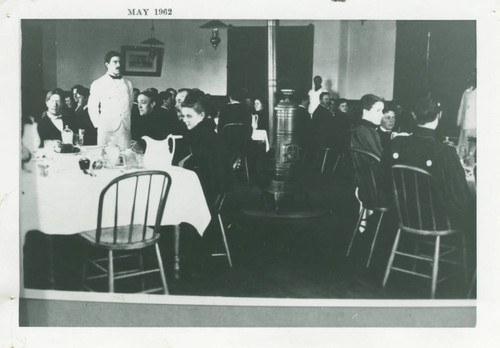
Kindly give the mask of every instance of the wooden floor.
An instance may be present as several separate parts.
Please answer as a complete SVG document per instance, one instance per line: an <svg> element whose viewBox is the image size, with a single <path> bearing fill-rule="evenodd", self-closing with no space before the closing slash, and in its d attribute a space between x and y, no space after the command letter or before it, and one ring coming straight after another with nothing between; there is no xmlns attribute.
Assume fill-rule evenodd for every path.
<svg viewBox="0 0 500 348"><path fill-rule="evenodd" d="M224 257L211 257L211 252L222 247L218 228L211 226L202 239L191 226L181 226L181 278L175 280L173 276L173 230L165 227L160 244L166 266L168 286L171 294L183 295L279 298L350 299L399 299L428 298L430 294L430 281L395 273L391 274L387 287L382 287L383 276L396 230L395 218L390 216L384 220L370 269L365 267L372 235L370 228L356 240L351 255L346 258L346 251L358 210L352 185L346 180L318 175L308 185L309 200L332 212L320 218L299 220L256 219L240 213L242 207L260 204L260 191L256 186L246 190L242 197L236 197L224 215L224 219L232 226L226 231L233 258L233 268L229 268L227 261ZM56 289L78 290L81 244L74 236L58 237L54 238ZM48 258L45 248L46 238L42 233L31 232L24 249L25 259L25 285L31 288L47 288ZM466 298L469 288L461 275L439 284L437 298ZM135 284L117 283L117 292L133 292ZM475 265L473 255L469 261L471 270Z"/></svg>

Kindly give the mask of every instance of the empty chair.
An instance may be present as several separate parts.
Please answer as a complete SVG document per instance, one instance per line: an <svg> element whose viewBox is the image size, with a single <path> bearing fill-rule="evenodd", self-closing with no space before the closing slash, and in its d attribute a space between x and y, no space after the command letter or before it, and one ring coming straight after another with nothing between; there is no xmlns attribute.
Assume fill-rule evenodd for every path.
<svg viewBox="0 0 500 348"><path fill-rule="evenodd" d="M246 150L247 152L247 144L250 139L248 135L248 128L245 124L241 123L229 123L224 126L222 130L221 135L224 141L230 155L232 165L235 172L241 168L244 168L246 177L247 184L250 180Z"/></svg>
<svg viewBox="0 0 500 348"><path fill-rule="evenodd" d="M331 173L332 175L335 174L337 169L343 160L344 156L344 152L341 150L329 148L321 148L318 152L315 163L312 164L315 169L317 163L320 162L320 173L323 174L327 172Z"/></svg>
<svg viewBox="0 0 500 348"><path fill-rule="evenodd" d="M374 249L383 217L388 208L383 199L380 189L377 184L376 175L380 160L377 156L365 150L350 147L350 152L355 173L355 183L358 189L358 198L361 203L359 214L349 245L347 252L348 257L352 247L356 236L360 231L360 226L366 227L366 219L364 217L368 210L377 212L379 215L370 250L366 266L369 267L373 254Z"/></svg>
<svg viewBox="0 0 500 348"><path fill-rule="evenodd" d="M225 252L221 253L212 253L212 256L226 256L229 266L232 267L232 261L228 244L226 233L225 225L222 218L222 211L227 197L227 193L222 193L217 196L215 204L215 215L216 213L220 229Z"/></svg>
<svg viewBox="0 0 500 348"><path fill-rule="evenodd" d="M84 252L82 276L82 286L88 290L93 290L89 283L93 280L108 279L108 292L115 292L115 282L122 279L136 277L141 277L141 292L148 293L160 291L168 295L166 279L158 243L160 235L159 231L165 206L171 183L170 175L162 171L151 170L125 174L114 179L103 189L99 197L97 224L96 230L81 232L80 236L88 245ZM144 267L142 251L149 247L154 247L158 266L152 269L145 270ZM145 289L145 276L153 273L158 273L161 283L161 287ZM118 260L123 261L138 259L137 268L116 271L116 264ZM107 251L107 257L87 257L91 250L87 250L88 247ZM87 275L87 265L92 265L97 274Z"/></svg>
<svg viewBox="0 0 500 348"><path fill-rule="evenodd" d="M399 228L393 246L383 281L383 286L386 286L391 271L398 271L424 278L431 279L431 298L435 298L437 283L448 278L456 272L444 277L439 278L439 265L443 263L463 264L466 279L467 279L465 237L461 232L462 256L453 259L444 257L454 253L460 255L458 248L454 245L445 245L441 239L445 237L451 240L453 236L458 235L459 231L453 228L445 208L436 197L433 189L431 173L418 167L403 165L393 165L392 170L393 184L396 209L398 214ZM401 238L403 234L417 236L417 243L412 253L401 247ZM419 261L431 266L431 272L425 273L417 272L417 265ZM401 262L403 258L413 260L411 268ZM423 248L426 244L431 246L432 250L431 254L426 254ZM396 267L396 255L399 263Z"/></svg>

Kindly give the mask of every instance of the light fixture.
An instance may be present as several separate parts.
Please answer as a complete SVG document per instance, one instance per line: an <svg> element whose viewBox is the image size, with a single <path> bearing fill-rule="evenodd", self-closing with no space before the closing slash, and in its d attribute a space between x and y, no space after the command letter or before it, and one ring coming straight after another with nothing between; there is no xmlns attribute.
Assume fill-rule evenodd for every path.
<svg viewBox="0 0 500 348"><path fill-rule="evenodd" d="M163 45L165 44L161 41L155 38L154 31L155 31L154 24L153 20L152 19L151 30L151 37L141 42L141 44L150 46L150 55L152 59L154 58L156 54L155 50L157 45Z"/></svg>
<svg viewBox="0 0 500 348"><path fill-rule="evenodd" d="M218 20L212 20L199 27L205 29L212 29L212 37L210 38L210 42L212 46L216 49L220 43L221 41L220 37L219 36L219 29L224 29L228 28L228 26L222 22Z"/></svg>

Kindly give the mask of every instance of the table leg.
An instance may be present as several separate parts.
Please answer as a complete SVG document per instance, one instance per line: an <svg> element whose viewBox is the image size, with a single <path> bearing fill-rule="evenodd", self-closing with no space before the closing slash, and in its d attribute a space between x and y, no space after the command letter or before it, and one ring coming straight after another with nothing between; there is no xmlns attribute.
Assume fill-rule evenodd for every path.
<svg viewBox="0 0 500 348"><path fill-rule="evenodd" d="M48 270L48 275L49 289L55 289L55 280L54 259L54 239L52 235L47 235L46 238L47 242Z"/></svg>
<svg viewBox="0 0 500 348"><path fill-rule="evenodd" d="M180 247L180 227L181 226L177 225L174 228L174 277L175 279L179 279L180 275L180 257L179 253Z"/></svg>

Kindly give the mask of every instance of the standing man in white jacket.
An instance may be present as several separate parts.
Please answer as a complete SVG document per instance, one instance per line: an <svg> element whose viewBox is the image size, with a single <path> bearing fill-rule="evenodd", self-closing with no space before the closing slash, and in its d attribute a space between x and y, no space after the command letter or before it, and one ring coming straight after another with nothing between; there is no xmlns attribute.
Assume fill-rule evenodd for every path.
<svg viewBox="0 0 500 348"><path fill-rule="evenodd" d="M309 91L308 96L309 94L309 106L308 110L311 117L314 112L319 105L320 103L320 96L323 92L327 92L327 90L322 87L322 80L321 76L318 75L313 77L313 88Z"/></svg>
<svg viewBox="0 0 500 348"><path fill-rule="evenodd" d="M97 145L104 145L113 140L122 149L129 147L131 138L131 124L130 120L133 101L133 90L131 82L123 78L120 72L120 53L116 51L110 51L105 56L105 60L104 64L107 71L103 76L96 80L91 84L88 105L89 115L94 125L97 129Z"/></svg>

